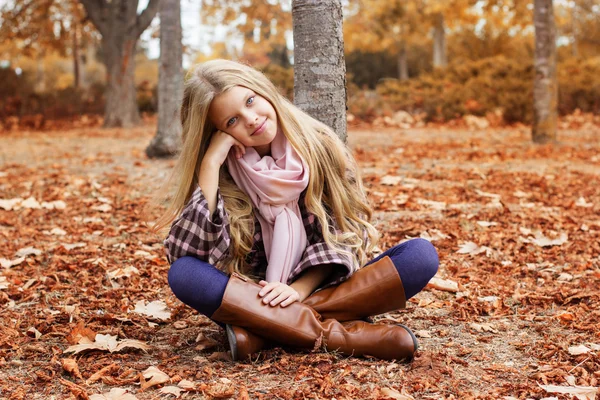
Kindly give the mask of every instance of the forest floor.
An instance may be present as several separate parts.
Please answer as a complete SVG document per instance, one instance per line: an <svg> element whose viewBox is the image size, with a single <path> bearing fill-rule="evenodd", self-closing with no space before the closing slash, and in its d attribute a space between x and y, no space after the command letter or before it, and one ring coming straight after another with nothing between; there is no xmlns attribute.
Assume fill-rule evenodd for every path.
<svg viewBox="0 0 600 400"><path fill-rule="evenodd" d="M150 161L143 152L155 132L151 120L142 127L128 130L91 128L41 132L25 131L0 133L0 372L0 399L152 399L167 398L208 399L569 399L568 390L584 399L594 399L600 377L600 128L559 131L559 142L553 145L532 145L528 128L500 128L474 131L444 128L414 130L353 128L348 140L359 163L373 206L383 249L411 237L429 237L440 252L439 281L409 301L407 309L375 318L382 323L402 322L415 330L421 346L413 362L405 363L343 357L333 353L310 353L278 348L265 351L249 362L231 362L222 329L175 299L166 281L168 267L160 237L151 234L145 224L160 213L147 207L174 165L173 161Z"/></svg>

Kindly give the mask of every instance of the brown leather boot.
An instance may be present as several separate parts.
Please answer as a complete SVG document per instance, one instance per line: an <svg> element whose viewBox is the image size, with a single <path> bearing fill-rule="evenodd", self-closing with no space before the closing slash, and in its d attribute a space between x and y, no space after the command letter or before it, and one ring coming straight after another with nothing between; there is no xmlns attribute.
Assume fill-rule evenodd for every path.
<svg viewBox="0 0 600 400"><path fill-rule="evenodd" d="M285 307L272 307L261 302L258 294L262 286L238 275L233 275L228 282L221 305L212 316L215 321L244 328L253 333L258 333L263 337L286 345L308 349L323 348L328 351L338 351L342 354L358 356L368 355L387 360L412 358L416 348L416 341L409 329L403 326L387 325L375 325L360 321L341 323L333 319L322 320L319 314L310 307L298 302Z"/></svg>
<svg viewBox="0 0 600 400"><path fill-rule="evenodd" d="M346 321L360 320L371 316L405 308L406 304L405 293L401 279L391 259L387 256L361 269L354 274L347 280L337 285L319 291L309 296L303 303L310 306L325 319L335 319L341 322ZM261 337L239 327L228 327L228 334L233 360L244 359L266 347L267 342Z"/></svg>

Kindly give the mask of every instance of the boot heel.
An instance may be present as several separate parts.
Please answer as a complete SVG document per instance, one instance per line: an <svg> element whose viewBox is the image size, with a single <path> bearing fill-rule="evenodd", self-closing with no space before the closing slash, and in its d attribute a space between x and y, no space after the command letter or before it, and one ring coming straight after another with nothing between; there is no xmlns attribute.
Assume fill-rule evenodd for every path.
<svg viewBox="0 0 600 400"><path fill-rule="evenodd" d="M407 327L407 326L400 324L395 324L405 329L409 333L412 338L414 345L414 351L416 352L418 349L418 342L416 337L412 331L412 330Z"/></svg>
<svg viewBox="0 0 600 400"><path fill-rule="evenodd" d="M226 326L226 330L228 341L230 347L231 355L233 361L237 361L238 360L237 347L237 343L236 336L231 325L227 324Z"/></svg>

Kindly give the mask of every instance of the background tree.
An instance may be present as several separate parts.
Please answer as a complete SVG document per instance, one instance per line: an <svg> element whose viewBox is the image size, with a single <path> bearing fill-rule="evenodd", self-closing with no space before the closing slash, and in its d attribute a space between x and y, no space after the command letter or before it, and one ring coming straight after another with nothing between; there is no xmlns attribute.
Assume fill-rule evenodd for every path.
<svg viewBox="0 0 600 400"><path fill-rule="evenodd" d="M39 60L37 81L43 86L44 64L41 60L45 55L55 52L63 57L71 56L73 61L74 85L78 89L84 84L83 67L85 57L85 49L96 40L95 31L86 20L83 6L76 0L59 1L55 0L16 0L5 4L0 11L0 18L7 23L0 23L0 41L18 43L13 49L13 56L25 56L34 57Z"/></svg>
<svg viewBox="0 0 600 400"><path fill-rule="evenodd" d="M183 49L182 40L181 13L180 0L161 0L160 11L160 57L158 91L158 123L156 135L146 149L146 153L150 158L159 157L168 157L174 155L180 147L182 129L179 116L180 105L183 94L183 76L182 57Z"/></svg>
<svg viewBox="0 0 600 400"><path fill-rule="evenodd" d="M534 64L535 68L534 87L534 114L532 130L533 141L537 143L544 143L556 140L557 118L558 91L556 62L556 33L552 0L534 0L535 50Z"/></svg>
<svg viewBox="0 0 600 400"><path fill-rule="evenodd" d="M106 67L107 75L106 103L104 121L104 127L130 127L139 123L140 118L136 101L136 93L134 81L135 61L134 55L139 37L151 22L158 10L159 0L149 0L147 7L138 15L138 0L80 0L84 6L88 16L102 36L103 61Z"/></svg>
<svg viewBox="0 0 600 400"><path fill-rule="evenodd" d="M346 88L343 33L342 26L342 8L340 0L293 0L292 7L294 50L294 101L297 106L315 118L331 127L342 140L346 142Z"/></svg>

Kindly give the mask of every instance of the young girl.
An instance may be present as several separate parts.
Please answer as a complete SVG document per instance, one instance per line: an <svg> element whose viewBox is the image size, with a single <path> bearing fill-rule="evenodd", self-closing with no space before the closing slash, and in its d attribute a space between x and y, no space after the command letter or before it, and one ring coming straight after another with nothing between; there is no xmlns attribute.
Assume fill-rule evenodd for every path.
<svg viewBox="0 0 600 400"><path fill-rule="evenodd" d="M369 222L371 216L355 161L345 146L330 128L307 115L285 99L262 73L245 65L225 60L214 60L199 65L190 74L185 84L181 113L183 129L183 148L173 175L177 188L167 212L158 222L155 230L172 225L165 243L170 267L168 278L170 287L180 300L226 328L233 359L242 359L259 350L268 342L314 350L319 348L356 356L369 355L384 359L411 359L417 348L416 337L403 325L378 325L367 322L364 318L405 307L407 299L417 294L438 271L437 252L427 240L415 239L396 246L372 260L367 259L377 240L377 232Z"/></svg>

